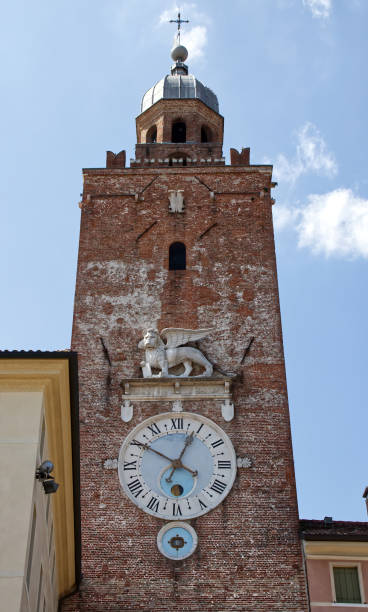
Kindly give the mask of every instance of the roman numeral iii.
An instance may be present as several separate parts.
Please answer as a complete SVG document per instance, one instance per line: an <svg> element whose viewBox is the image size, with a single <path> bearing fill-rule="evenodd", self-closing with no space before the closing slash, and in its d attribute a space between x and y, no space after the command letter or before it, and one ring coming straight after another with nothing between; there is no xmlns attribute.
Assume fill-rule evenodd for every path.
<svg viewBox="0 0 368 612"><path fill-rule="evenodd" d="M231 461L229 460L219 460L218 463L218 469L231 469Z"/></svg>

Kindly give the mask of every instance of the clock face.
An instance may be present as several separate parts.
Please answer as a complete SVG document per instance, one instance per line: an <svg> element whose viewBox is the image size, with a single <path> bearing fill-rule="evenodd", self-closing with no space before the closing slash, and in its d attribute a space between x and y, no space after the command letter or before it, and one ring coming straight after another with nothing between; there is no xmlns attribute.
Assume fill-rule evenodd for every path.
<svg viewBox="0 0 368 612"><path fill-rule="evenodd" d="M194 413L181 412L179 413L166 413L149 418L136 427L126 438L120 450L118 467L120 482L127 496L144 511L154 516L170 520L181 520L193 518L205 514L222 502L232 487L236 473L236 456L230 440L223 430L211 420Z"/></svg>

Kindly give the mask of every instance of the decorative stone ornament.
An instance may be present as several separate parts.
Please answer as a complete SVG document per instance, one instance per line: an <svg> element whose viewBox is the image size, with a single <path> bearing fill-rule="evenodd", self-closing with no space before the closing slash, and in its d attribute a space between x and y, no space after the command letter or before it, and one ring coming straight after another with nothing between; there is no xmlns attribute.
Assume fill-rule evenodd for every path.
<svg viewBox="0 0 368 612"><path fill-rule="evenodd" d="M138 348L145 349L145 361L141 362L142 373L144 378L155 377L170 377L169 369L182 364L184 367L184 372L179 376L184 377L188 377L192 370L192 364L194 363L204 367L204 372L200 375L208 377L212 375L213 370L213 366L198 349L191 347L183 347L187 342L199 340L209 335L213 330L213 328L200 329L196 330L177 328L166 328L160 333L155 329L151 328L146 330L144 337L138 344ZM152 367L160 371L156 375L152 373ZM162 339L162 338L166 339L166 346Z"/></svg>
<svg viewBox="0 0 368 612"><path fill-rule="evenodd" d="M173 560L182 560L190 556L196 549L198 541L197 535L193 527L187 523L182 521L174 521L163 526L160 530L157 536L157 545L160 552L166 557Z"/></svg>
<svg viewBox="0 0 368 612"><path fill-rule="evenodd" d="M252 461L249 456L248 458L247 456L241 457L238 456L237 459L237 467L240 468L250 468L252 465Z"/></svg>
<svg viewBox="0 0 368 612"><path fill-rule="evenodd" d="M223 417L225 421L229 422L229 421L233 420L234 416L234 405L229 399L225 399L225 401L223 405L222 403L221 409L222 417Z"/></svg>
<svg viewBox="0 0 368 612"><path fill-rule="evenodd" d="M172 408L173 412L178 412L178 413L183 411L183 407L182 402L181 400L176 400L173 402L173 406Z"/></svg>
<svg viewBox="0 0 368 612"><path fill-rule="evenodd" d="M184 191L182 190L179 190L175 191L169 191L169 212L172 213L183 213L184 211L184 194L183 196Z"/></svg>
<svg viewBox="0 0 368 612"><path fill-rule="evenodd" d="M118 467L120 482L125 493L131 501L144 511L156 517L168 520L184 520L194 518L205 514L220 504L231 490L236 474L236 456L231 441L223 430L214 422L195 413L185 412L159 414L144 421L131 431L123 443L119 454Z"/></svg>
<svg viewBox="0 0 368 612"><path fill-rule="evenodd" d="M133 404L131 404L130 400L124 400L122 405L121 408L121 418L124 422L128 422L132 419L133 415Z"/></svg>

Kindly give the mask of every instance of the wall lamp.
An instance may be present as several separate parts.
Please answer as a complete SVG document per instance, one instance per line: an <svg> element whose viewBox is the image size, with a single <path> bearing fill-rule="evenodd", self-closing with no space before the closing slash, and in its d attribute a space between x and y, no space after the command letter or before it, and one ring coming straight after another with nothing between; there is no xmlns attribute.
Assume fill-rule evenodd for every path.
<svg viewBox="0 0 368 612"><path fill-rule="evenodd" d="M47 460L43 462L39 466L36 471L36 479L41 480L44 488L45 494L50 494L56 492L59 486L59 484L55 482L54 478L51 474L54 468L54 464L51 461Z"/></svg>

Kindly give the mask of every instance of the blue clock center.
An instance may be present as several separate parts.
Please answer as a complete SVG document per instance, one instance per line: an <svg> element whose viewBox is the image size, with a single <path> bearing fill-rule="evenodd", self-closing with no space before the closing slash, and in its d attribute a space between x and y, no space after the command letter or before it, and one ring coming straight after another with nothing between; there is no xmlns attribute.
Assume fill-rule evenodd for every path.
<svg viewBox="0 0 368 612"><path fill-rule="evenodd" d="M172 469L170 466L162 472L160 476L160 486L163 492L167 497L176 498L181 498L186 496L191 493L195 485L196 479L186 470L182 468L177 468L171 476Z"/></svg>

